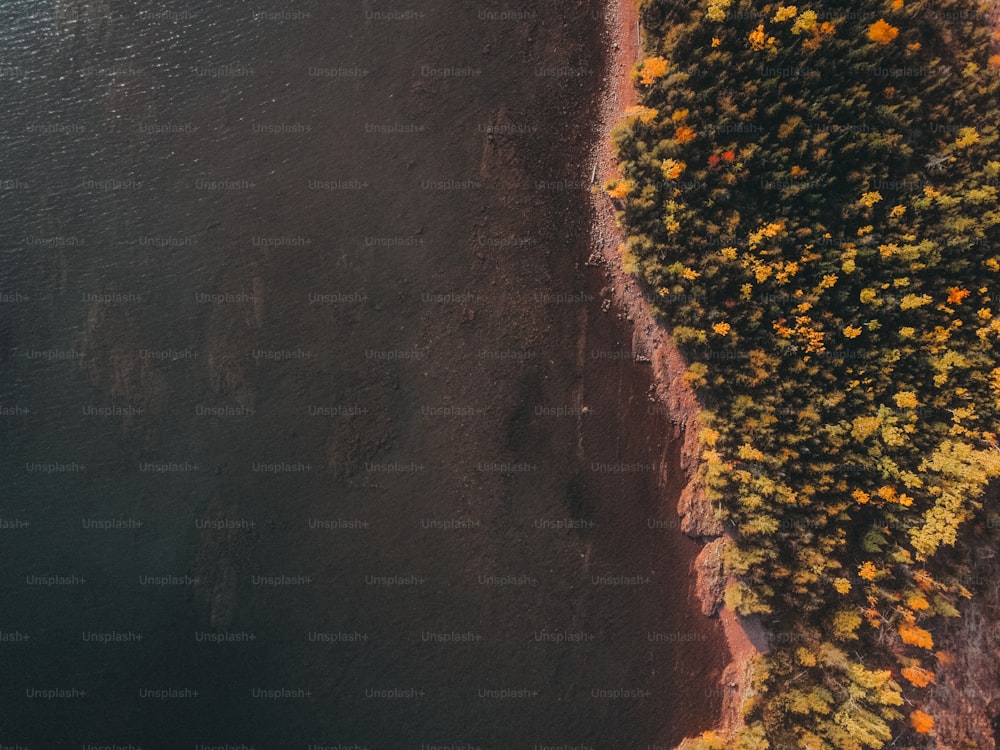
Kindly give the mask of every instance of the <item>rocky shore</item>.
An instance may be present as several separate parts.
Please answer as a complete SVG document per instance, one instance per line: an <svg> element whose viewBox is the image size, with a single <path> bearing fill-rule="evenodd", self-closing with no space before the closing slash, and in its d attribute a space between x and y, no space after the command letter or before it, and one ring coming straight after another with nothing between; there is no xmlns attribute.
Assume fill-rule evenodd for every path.
<svg viewBox="0 0 1000 750"><path fill-rule="evenodd" d="M702 408L695 393L683 378L688 364L663 325L654 318L638 279L625 271L619 249L625 238L610 200L603 192L592 192L592 237L594 250L589 262L604 268L608 294L614 301L608 312L626 319L632 326L632 352L651 364L653 386L650 396L669 412L676 437L681 440L681 466L685 482L677 507L680 531L703 545L690 573L703 615L720 618L731 658L718 683L724 704L716 731L728 737L741 726L740 706L751 689L752 659L767 648L763 624L755 618L741 618L724 605L722 596L727 584L722 568L722 552L727 535L697 479L700 457L697 417ZM638 97L628 74L641 56L638 11L636 0L607 0L604 39L608 59L600 115L601 138L594 147L595 188L618 175L614 149L609 137L612 128L627 108L636 104Z"/></svg>

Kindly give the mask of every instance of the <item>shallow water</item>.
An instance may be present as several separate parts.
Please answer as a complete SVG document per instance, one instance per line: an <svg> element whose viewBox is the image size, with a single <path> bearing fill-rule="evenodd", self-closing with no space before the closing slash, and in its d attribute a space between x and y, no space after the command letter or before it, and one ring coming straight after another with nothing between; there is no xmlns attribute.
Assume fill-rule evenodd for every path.
<svg viewBox="0 0 1000 750"><path fill-rule="evenodd" d="M595 5L567 3L512 9L463 3L243 5L219 10L176 1L140 9L122 2L8 2L0 9L2 141L0 240L0 428L4 436L0 653L6 672L0 743L42 747L86 745L418 748L424 746L632 748L671 742L708 726L721 701L713 687L723 664L718 628L701 617L687 587L695 545L678 533L673 508L681 474L668 417L647 400L648 372L630 358L626 325L601 311L602 278L585 264L589 166L584 157L601 63Z"/></svg>

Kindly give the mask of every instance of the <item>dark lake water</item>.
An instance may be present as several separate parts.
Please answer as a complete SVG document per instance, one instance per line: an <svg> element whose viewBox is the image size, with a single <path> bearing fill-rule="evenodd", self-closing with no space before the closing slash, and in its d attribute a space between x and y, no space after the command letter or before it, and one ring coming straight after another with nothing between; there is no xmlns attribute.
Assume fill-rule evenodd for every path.
<svg viewBox="0 0 1000 750"><path fill-rule="evenodd" d="M629 356L630 331L601 307L603 278L587 266L588 143L600 78L600 5L592 1L489 5L467 2L127 3L110 0L6 1L0 8L0 422L5 449L0 457L0 665L0 747L239 747L492 748L662 746L708 727L721 702L713 686L725 661L717 625L702 618L688 588L695 545L677 532L678 450L668 416L648 400L649 373Z"/></svg>

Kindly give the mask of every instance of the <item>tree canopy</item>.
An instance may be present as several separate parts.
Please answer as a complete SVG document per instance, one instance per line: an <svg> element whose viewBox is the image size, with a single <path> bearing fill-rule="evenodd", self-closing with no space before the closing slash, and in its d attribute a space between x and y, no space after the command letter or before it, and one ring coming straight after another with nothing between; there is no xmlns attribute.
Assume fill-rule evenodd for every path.
<svg viewBox="0 0 1000 750"><path fill-rule="evenodd" d="M956 603L969 594L939 552L955 543L959 529L981 511L983 490L1000 471L996 432L1000 390L1000 307L991 299L1000 268L1000 98L1000 55L988 8L973 2L914 0L796 5L730 0L647 0L642 7L648 55L632 73L642 101L613 132L622 176L604 187L618 201L627 239L621 252L647 285L652 306L690 360L689 380L703 399L701 471L708 496L737 534L726 564L738 581L726 600L739 614L771 613L795 635L758 664L758 696L747 705L747 747L880 748L901 731L913 737L930 731L934 718L920 711L901 712L903 690L916 701L933 678L933 618L957 615Z"/></svg>

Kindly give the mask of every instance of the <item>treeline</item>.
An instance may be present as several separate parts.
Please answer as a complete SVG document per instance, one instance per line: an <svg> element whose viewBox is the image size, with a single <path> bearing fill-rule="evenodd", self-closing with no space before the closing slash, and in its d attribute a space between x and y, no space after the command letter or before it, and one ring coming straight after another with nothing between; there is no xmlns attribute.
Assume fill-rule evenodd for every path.
<svg viewBox="0 0 1000 750"><path fill-rule="evenodd" d="M756 694L744 707L747 729L730 743L706 735L703 747L852 749L914 746L933 731L934 718L921 710L921 690L933 681L937 659L933 636L935 617L956 617L965 589L960 555L942 559L961 526L981 513L984 488L1000 471L996 432L1000 390L1000 305L991 298L1000 269L1000 56L989 8L972 2L908 0L794 6L736 0L646 0L642 8L648 55L633 72L643 100L614 131L622 177L605 185L627 234L623 261L646 281L652 306L690 358L688 377L708 407L702 417L703 477L708 496L737 534L725 564L739 582L725 593L728 604L743 615L760 614L790 632L757 666Z"/></svg>

